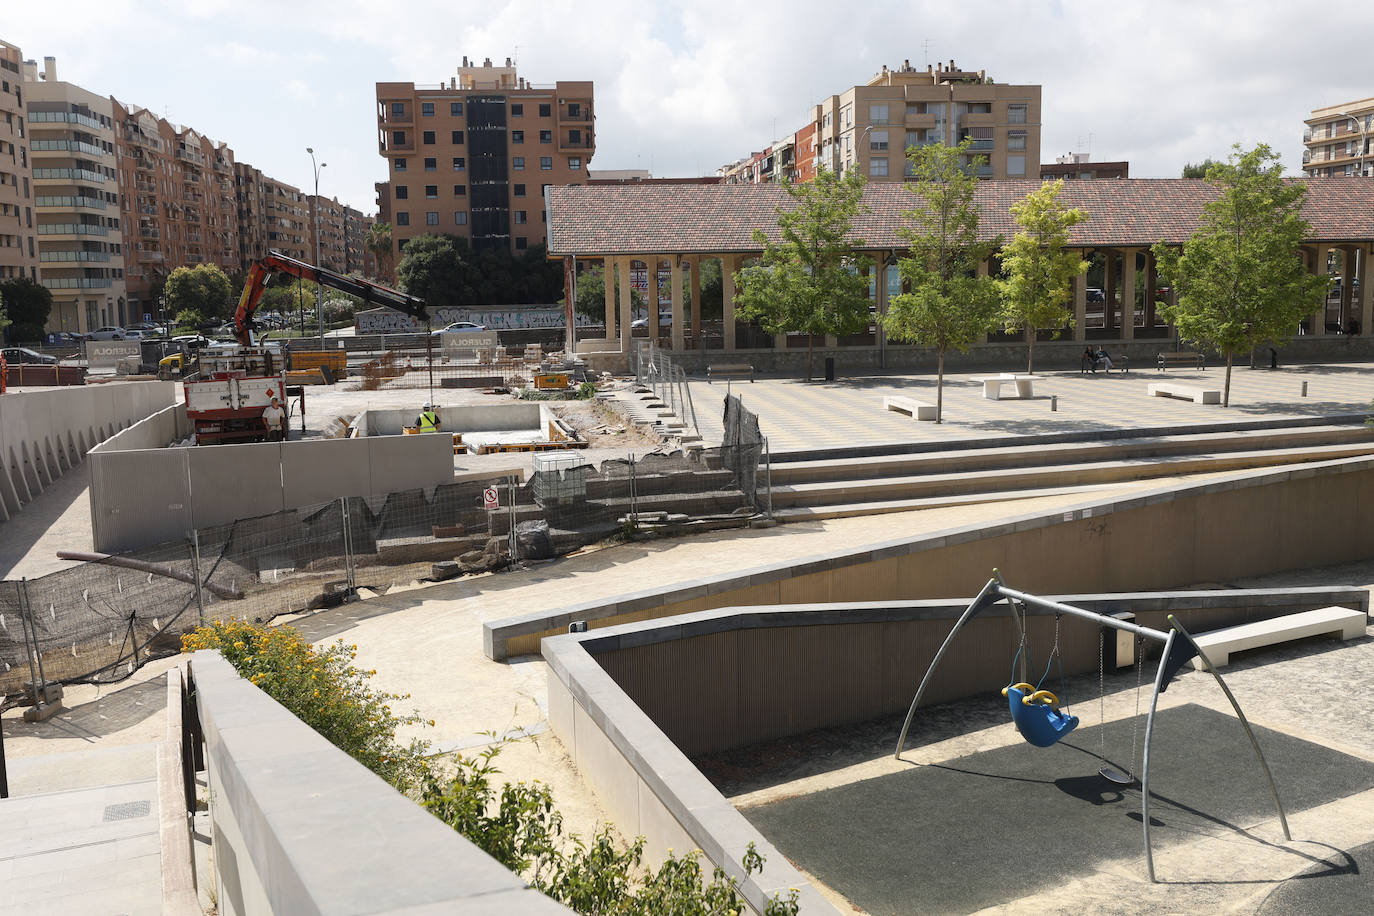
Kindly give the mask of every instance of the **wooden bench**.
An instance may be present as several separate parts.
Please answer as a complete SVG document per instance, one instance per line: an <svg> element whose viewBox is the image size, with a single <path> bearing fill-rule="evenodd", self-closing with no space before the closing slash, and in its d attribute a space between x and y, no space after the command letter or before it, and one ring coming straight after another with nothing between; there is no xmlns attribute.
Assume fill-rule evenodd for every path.
<svg viewBox="0 0 1374 916"><path fill-rule="evenodd" d="M1364 611L1333 606L1198 634L1195 639L1215 668L1228 665L1230 653L1315 636L1331 636L1341 640L1361 637L1366 633L1367 619ZM1196 670L1205 670L1203 659L1194 657L1191 662Z"/></svg>
<svg viewBox="0 0 1374 916"><path fill-rule="evenodd" d="M1205 355L1197 352L1159 352L1157 356L1157 371L1164 371L1167 367L1205 369Z"/></svg>
<svg viewBox="0 0 1374 916"><path fill-rule="evenodd" d="M1178 383L1150 383L1147 387L1147 392L1149 396L1167 397L1191 401L1195 403L1206 404L1221 404L1221 389L1212 389Z"/></svg>
<svg viewBox="0 0 1374 916"><path fill-rule="evenodd" d="M708 385L713 378L721 377L730 378L740 378L747 377L750 382L754 381L754 370L751 364L737 363L733 364L710 364L707 368Z"/></svg>
<svg viewBox="0 0 1374 916"><path fill-rule="evenodd" d="M902 396L884 396L882 400L885 410L900 412L909 414L913 419L933 421L937 419L936 406L927 402L913 398Z"/></svg>
<svg viewBox="0 0 1374 916"><path fill-rule="evenodd" d="M1032 375L1017 375L1004 373L995 376L979 377L972 377L972 381L983 385L983 397L995 400L1003 399L1001 393L1003 384L1014 383L1017 393L1015 397L1021 399L1033 398L1033 383L1037 377Z"/></svg>

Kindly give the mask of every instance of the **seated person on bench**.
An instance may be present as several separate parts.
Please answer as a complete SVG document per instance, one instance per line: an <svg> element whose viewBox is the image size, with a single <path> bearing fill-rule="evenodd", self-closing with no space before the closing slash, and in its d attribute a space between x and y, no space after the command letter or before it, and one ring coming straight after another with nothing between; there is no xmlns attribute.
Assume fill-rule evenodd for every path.
<svg viewBox="0 0 1374 916"><path fill-rule="evenodd" d="M1095 355L1096 368L1102 368L1108 372L1115 367L1113 363L1104 348L1099 347Z"/></svg>

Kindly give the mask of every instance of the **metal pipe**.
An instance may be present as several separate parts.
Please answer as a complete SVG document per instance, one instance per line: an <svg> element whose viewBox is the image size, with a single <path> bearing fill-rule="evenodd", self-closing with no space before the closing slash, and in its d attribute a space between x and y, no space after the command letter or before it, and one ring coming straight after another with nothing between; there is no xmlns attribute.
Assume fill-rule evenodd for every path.
<svg viewBox="0 0 1374 916"><path fill-rule="evenodd" d="M1177 631L1170 631L1165 638L1164 649L1156 675L1147 719L1142 757L1141 788L1141 809L1144 837L1144 844L1148 876L1151 882L1156 882L1151 843L1151 828L1149 810L1149 797L1150 751L1158 698L1162 690L1166 667Z"/></svg>
<svg viewBox="0 0 1374 916"><path fill-rule="evenodd" d="M995 591L1002 596L1020 601L1025 604L1058 613L1073 615L1085 619L1107 626L1133 633L1141 637L1164 643L1168 641L1169 636L1165 632L1141 626L1116 618L1038 597L1004 586L996 586Z"/></svg>

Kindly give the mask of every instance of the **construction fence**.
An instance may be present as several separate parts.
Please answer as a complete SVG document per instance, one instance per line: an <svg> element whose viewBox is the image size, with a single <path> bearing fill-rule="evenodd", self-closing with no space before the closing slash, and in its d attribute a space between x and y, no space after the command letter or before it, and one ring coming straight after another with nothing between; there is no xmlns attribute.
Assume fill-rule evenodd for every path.
<svg viewBox="0 0 1374 916"><path fill-rule="evenodd" d="M742 413L746 441L690 453L656 454L590 463L578 452L537 453L532 478L494 477L368 497L345 498L188 532L186 537L29 579L0 581L0 690L6 704L22 702L49 684L114 682L127 677L148 660L178 653L182 636L211 619L245 619L263 622L384 592L397 585L496 571L517 563L547 560L611 537L741 527L769 508L766 475L758 465L767 444L748 439L752 426Z"/></svg>

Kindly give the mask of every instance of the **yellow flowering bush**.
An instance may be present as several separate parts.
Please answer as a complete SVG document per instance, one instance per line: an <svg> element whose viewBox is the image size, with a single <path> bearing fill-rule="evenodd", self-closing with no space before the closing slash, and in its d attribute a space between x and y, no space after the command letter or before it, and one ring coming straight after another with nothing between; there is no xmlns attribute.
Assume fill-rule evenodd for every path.
<svg viewBox="0 0 1374 916"><path fill-rule="evenodd" d="M372 690L367 681L376 671L364 671L352 665L357 649L340 641L326 648L316 649L291 627L271 627L244 621L230 620L208 623L182 638L182 652L217 649L239 674L258 686L316 731L404 793L418 792L426 774L427 743L417 739L402 745L395 736L399 727L425 723L418 714L397 715L389 705L410 697Z"/></svg>

